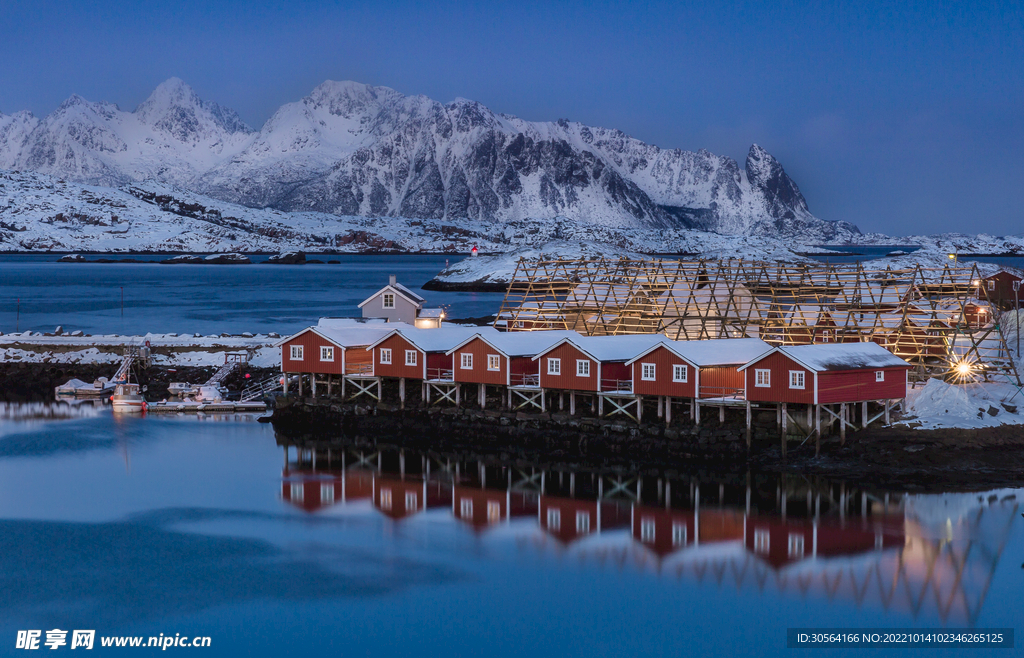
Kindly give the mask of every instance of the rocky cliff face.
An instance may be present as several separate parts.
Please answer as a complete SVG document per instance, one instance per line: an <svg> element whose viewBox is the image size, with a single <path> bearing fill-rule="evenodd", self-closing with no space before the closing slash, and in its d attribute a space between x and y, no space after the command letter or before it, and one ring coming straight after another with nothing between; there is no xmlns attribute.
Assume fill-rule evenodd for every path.
<svg viewBox="0 0 1024 658"><path fill-rule="evenodd" d="M253 132L231 111L202 100L181 80L172 79L163 84L132 113L74 96L42 121L25 112L0 117L0 168L31 170L86 183L112 186L150 178L241 205L290 211L318 211L337 215L444 220L467 219L490 223L561 217L608 227L661 228L689 227L736 235L788 235L810 228L825 239L859 232L853 225L823 221L813 216L798 188L774 158L759 146L752 146L743 171L733 159L701 151L669 150L646 144L617 131L568 122L531 122L495 113L476 102L458 99L448 104L353 82L325 82L304 99L281 107L259 132Z"/></svg>

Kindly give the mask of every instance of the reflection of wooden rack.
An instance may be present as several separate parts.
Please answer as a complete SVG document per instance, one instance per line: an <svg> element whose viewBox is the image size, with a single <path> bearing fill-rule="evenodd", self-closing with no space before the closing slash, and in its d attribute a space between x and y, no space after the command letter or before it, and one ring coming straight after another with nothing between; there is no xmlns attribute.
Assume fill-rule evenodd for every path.
<svg viewBox="0 0 1024 658"><path fill-rule="evenodd" d="M677 341L756 336L773 345L873 341L914 365L917 376L949 373L952 365L967 360L980 375L1006 374L1019 383L1020 379L999 328L997 310L988 300L976 265L867 270L861 266L812 265L733 260L520 260L497 317L498 327L510 330L571 329L586 335L662 333Z"/></svg>

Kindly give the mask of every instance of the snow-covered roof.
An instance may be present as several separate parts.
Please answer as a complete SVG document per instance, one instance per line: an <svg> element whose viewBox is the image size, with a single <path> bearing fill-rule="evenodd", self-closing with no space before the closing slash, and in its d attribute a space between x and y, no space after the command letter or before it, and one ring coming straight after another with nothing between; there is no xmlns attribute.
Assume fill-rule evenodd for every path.
<svg viewBox="0 0 1024 658"><path fill-rule="evenodd" d="M535 331L499 332L483 334L478 333L464 340L448 352L452 352L478 337L507 357L532 357L537 354L545 351L559 341L580 336L577 332L568 330L543 330Z"/></svg>
<svg viewBox="0 0 1024 658"><path fill-rule="evenodd" d="M424 352L447 352L477 334L489 338L500 333L492 327L484 327L443 324L439 327L422 329L403 324L401 328L383 335L367 346L368 350L395 334L399 334L417 348Z"/></svg>
<svg viewBox="0 0 1024 658"><path fill-rule="evenodd" d="M656 345L669 342L666 336L659 334L643 334L604 336L581 336L577 334L561 340L545 349L533 358L537 358L562 343L568 342L594 360L600 362L629 361L639 354Z"/></svg>
<svg viewBox="0 0 1024 658"><path fill-rule="evenodd" d="M419 311L418 317L423 318L443 318L445 315L444 310L440 308L426 308Z"/></svg>
<svg viewBox="0 0 1024 658"><path fill-rule="evenodd" d="M728 338L724 339L715 339L684 341L665 340L663 345L677 356L696 367L707 367L744 364L762 354L766 353L772 349L770 345L758 338ZM634 356L630 361L631 363L645 356L660 345L654 343L650 348Z"/></svg>
<svg viewBox="0 0 1024 658"><path fill-rule="evenodd" d="M374 299L385 293L390 292L399 295L419 308L426 300L403 285L399 283L387 285L370 296L358 305L360 309Z"/></svg>
<svg viewBox="0 0 1024 658"><path fill-rule="evenodd" d="M878 344L871 342L853 343L818 344L795 346L780 346L748 362L739 370L743 370L773 353L781 353L813 372L898 367L911 367L906 361L896 356Z"/></svg>
<svg viewBox="0 0 1024 658"><path fill-rule="evenodd" d="M352 319L330 318L323 318L318 325L304 329L275 343L275 347L285 344L305 332L310 331L343 348L362 347L373 343L401 327L411 327L405 323L395 322L391 323L383 322L358 322Z"/></svg>

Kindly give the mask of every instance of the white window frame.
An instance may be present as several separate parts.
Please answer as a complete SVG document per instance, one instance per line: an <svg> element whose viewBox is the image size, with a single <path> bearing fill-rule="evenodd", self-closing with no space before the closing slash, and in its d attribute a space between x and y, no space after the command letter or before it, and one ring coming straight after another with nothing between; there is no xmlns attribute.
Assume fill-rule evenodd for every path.
<svg viewBox="0 0 1024 658"><path fill-rule="evenodd" d="M383 365L392 365L392 348L380 348L380 363Z"/></svg>
<svg viewBox="0 0 1024 658"><path fill-rule="evenodd" d="M875 382L884 382L885 380L885 371L881 370L877 371L875 371Z"/></svg>
<svg viewBox="0 0 1024 658"><path fill-rule="evenodd" d="M460 355L460 369L473 370L473 353L461 352Z"/></svg>
<svg viewBox="0 0 1024 658"><path fill-rule="evenodd" d="M656 364L652 363L641 363L641 380L646 381L656 381Z"/></svg>
<svg viewBox="0 0 1024 658"><path fill-rule="evenodd" d="M382 296L382 308L387 309L392 309L396 308L395 301L396 294L392 293L384 293Z"/></svg>
<svg viewBox="0 0 1024 658"><path fill-rule="evenodd" d="M405 350L405 366L418 366L418 350Z"/></svg>
<svg viewBox="0 0 1024 658"><path fill-rule="evenodd" d="M547 528L552 531L560 531L560 522L561 518L560 509L554 508L549 508L547 511Z"/></svg>
<svg viewBox="0 0 1024 658"><path fill-rule="evenodd" d="M547 375L559 376L561 374L560 369L560 358L547 358Z"/></svg>
<svg viewBox="0 0 1024 658"><path fill-rule="evenodd" d="M590 377L590 361L586 359L576 359L576 375L579 377Z"/></svg>
<svg viewBox="0 0 1024 658"><path fill-rule="evenodd" d="M806 379L805 372L802 370L789 370L789 388L801 390L805 389Z"/></svg>
<svg viewBox="0 0 1024 658"><path fill-rule="evenodd" d="M805 557L805 537L799 533L790 533L788 536L788 557L797 559Z"/></svg>
<svg viewBox="0 0 1024 658"><path fill-rule="evenodd" d="M770 388L771 384L771 369L755 369L755 387L766 388Z"/></svg>
<svg viewBox="0 0 1024 658"><path fill-rule="evenodd" d="M992 291L996 290L995 289L995 282L996 281L990 280L986 282L987 284L987 290Z"/></svg>
<svg viewBox="0 0 1024 658"><path fill-rule="evenodd" d="M495 354L487 354L487 371L500 371L500 356Z"/></svg>
<svg viewBox="0 0 1024 658"><path fill-rule="evenodd" d="M405 511L415 510L419 509L418 496L416 492L408 491L405 495Z"/></svg>
<svg viewBox="0 0 1024 658"><path fill-rule="evenodd" d="M654 518L650 517L642 517L640 523L640 541L646 543L654 543L656 539L656 522Z"/></svg>
<svg viewBox="0 0 1024 658"><path fill-rule="evenodd" d="M334 362L334 346L320 346L320 362Z"/></svg>
<svg viewBox="0 0 1024 658"><path fill-rule="evenodd" d="M577 534L590 534L590 513L586 511L577 511L576 516L576 528Z"/></svg>
<svg viewBox="0 0 1024 658"><path fill-rule="evenodd" d="M768 529L760 528L755 528L754 533L754 549L755 553L765 555L770 552L770 533Z"/></svg>
<svg viewBox="0 0 1024 658"><path fill-rule="evenodd" d="M688 383L688 366L685 364L673 364L673 383Z"/></svg>
<svg viewBox="0 0 1024 658"><path fill-rule="evenodd" d="M290 345L289 359L293 361L299 361L303 360L304 349L302 345Z"/></svg>
<svg viewBox="0 0 1024 658"><path fill-rule="evenodd" d="M497 501L487 501L487 519L488 523L498 523L501 519L501 504Z"/></svg>
<svg viewBox="0 0 1024 658"><path fill-rule="evenodd" d="M321 504L327 505L329 504L333 504L335 500L335 490L334 483L322 483L320 489L320 494Z"/></svg>
<svg viewBox="0 0 1024 658"><path fill-rule="evenodd" d="M683 523L675 522L672 526L672 543L673 547L677 547L684 546L687 541L687 526Z"/></svg>
<svg viewBox="0 0 1024 658"><path fill-rule="evenodd" d="M298 482L296 483L291 483L290 488L290 500L293 502L304 502L304 483Z"/></svg>
<svg viewBox="0 0 1024 658"><path fill-rule="evenodd" d="M392 490L389 488L382 488L380 491L379 498L380 508L385 511L389 511L392 509L393 499Z"/></svg>
<svg viewBox="0 0 1024 658"><path fill-rule="evenodd" d="M473 500L470 498L460 498L460 518L467 519L471 519L473 515Z"/></svg>

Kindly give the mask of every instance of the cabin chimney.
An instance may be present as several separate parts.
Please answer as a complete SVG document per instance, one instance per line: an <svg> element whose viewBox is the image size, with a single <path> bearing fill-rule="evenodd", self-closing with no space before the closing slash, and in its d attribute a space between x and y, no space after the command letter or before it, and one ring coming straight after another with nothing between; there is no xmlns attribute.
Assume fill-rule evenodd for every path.
<svg viewBox="0 0 1024 658"><path fill-rule="evenodd" d="M397 278L395 274L391 274L390 276L389 274L389 285L394 286L396 283Z"/></svg>

